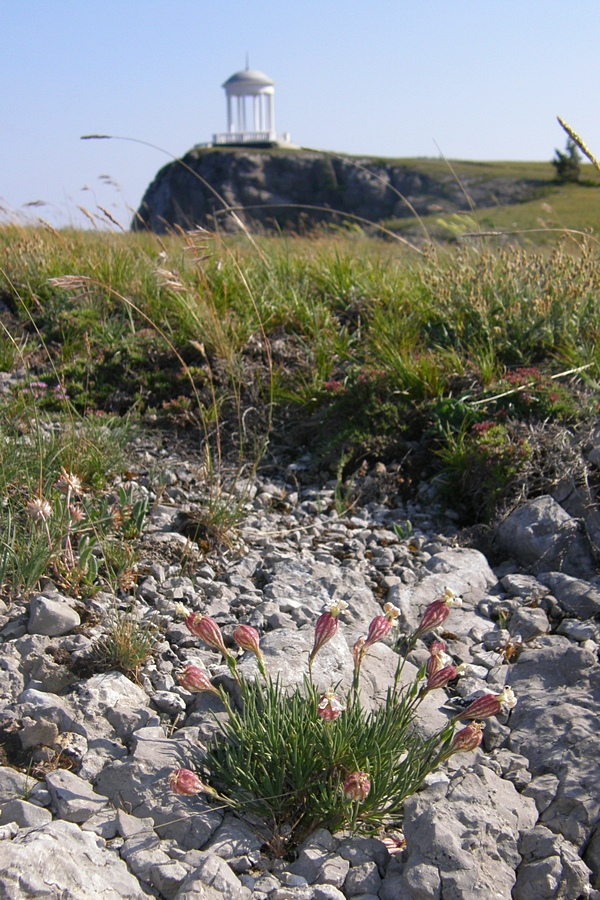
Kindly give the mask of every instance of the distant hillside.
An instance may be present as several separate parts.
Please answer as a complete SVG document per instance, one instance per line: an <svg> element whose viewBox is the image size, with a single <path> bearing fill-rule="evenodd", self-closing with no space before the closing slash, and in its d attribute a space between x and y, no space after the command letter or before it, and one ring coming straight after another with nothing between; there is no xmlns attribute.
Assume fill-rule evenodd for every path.
<svg viewBox="0 0 600 900"><path fill-rule="evenodd" d="M528 203L546 195L553 187L554 170L550 163L526 163L448 162L438 159L389 159L347 156L310 150L239 148L194 148L180 160L173 161L160 170L146 192L132 224L134 230L148 230L161 233L178 226L187 229L199 226L212 230L235 231L240 230L230 209L248 226L265 230L304 230L321 221L333 222L348 218L360 222L384 223L402 229L416 213L429 219L469 211L472 206L480 210Z"/></svg>

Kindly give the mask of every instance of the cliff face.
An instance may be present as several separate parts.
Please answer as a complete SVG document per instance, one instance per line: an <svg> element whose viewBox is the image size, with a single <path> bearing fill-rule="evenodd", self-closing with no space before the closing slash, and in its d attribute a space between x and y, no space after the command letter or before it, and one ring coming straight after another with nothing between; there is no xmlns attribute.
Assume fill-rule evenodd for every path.
<svg viewBox="0 0 600 900"><path fill-rule="evenodd" d="M455 212L468 207L463 190L450 172L432 176L399 163L384 160L338 156L317 151L246 148L195 149L161 169L147 190L132 224L134 230L150 230L161 234L177 225L187 230L198 225L211 230L236 231L240 228L228 207L248 226L266 229L301 229L320 221L337 221L333 211L377 223L394 218L414 215L399 194L406 198L420 216L432 212ZM533 191L533 184L503 178L485 182L473 180L464 186L478 207L529 199Z"/></svg>

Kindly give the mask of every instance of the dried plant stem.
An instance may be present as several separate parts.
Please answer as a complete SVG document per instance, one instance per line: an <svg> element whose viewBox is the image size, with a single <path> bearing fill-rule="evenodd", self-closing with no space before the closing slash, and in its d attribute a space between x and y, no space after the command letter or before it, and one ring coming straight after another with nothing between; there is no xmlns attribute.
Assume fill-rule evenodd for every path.
<svg viewBox="0 0 600 900"><path fill-rule="evenodd" d="M590 161L599 172L600 170L600 163L596 158L578 133L563 119L559 116L557 116L557 120L563 129L569 136L583 153Z"/></svg>
<svg viewBox="0 0 600 900"><path fill-rule="evenodd" d="M535 386L538 381L531 381L491 397L475 401L470 404L473 407L480 406L517 393L525 391ZM596 363L589 363L579 367L573 368L550 376L550 380L555 380L572 374L576 374L593 366Z"/></svg>

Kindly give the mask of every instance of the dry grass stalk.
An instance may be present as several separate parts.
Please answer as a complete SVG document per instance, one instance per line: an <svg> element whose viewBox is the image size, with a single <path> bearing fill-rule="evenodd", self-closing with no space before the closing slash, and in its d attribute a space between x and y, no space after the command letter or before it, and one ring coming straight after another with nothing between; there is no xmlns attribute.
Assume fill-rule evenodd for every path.
<svg viewBox="0 0 600 900"><path fill-rule="evenodd" d="M559 123L563 129L569 136L583 153L590 161L599 172L600 170L600 163L596 158L578 133L564 120L559 115L557 118Z"/></svg>

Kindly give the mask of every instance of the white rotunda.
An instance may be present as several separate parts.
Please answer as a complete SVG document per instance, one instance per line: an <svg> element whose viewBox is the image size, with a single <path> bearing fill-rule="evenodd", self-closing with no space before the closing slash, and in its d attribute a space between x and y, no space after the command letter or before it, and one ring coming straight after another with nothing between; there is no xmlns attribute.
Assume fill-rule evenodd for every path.
<svg viewBox="0 0 600 900"><path fill-rule="evenodd" d="M277 136L275 125L274 103L275 83L267 75L257 70L247 67L234 74L221 85L225 89L227 105L227 132L213 135L213 142L217 145L230 144L276 144L290 145L290 133Z"/></svg>

